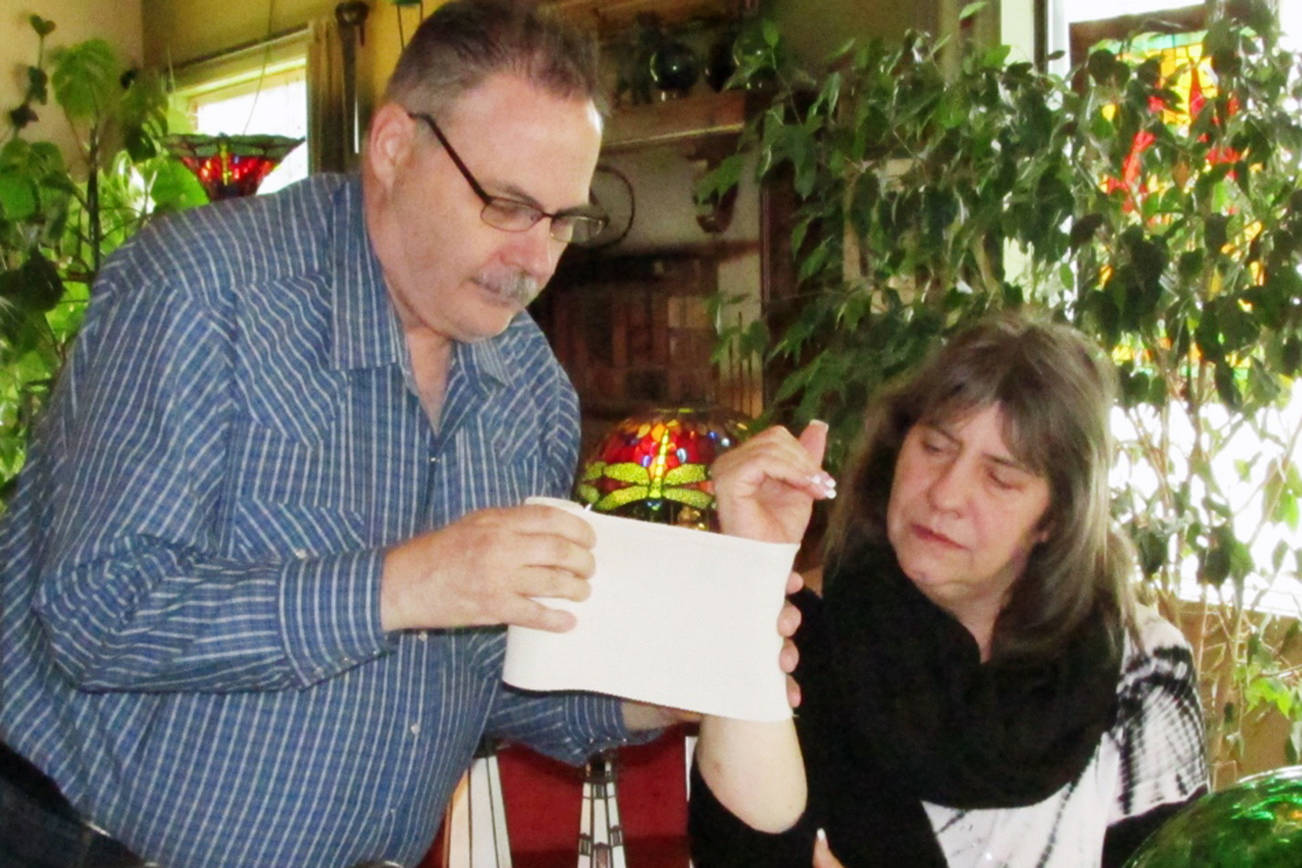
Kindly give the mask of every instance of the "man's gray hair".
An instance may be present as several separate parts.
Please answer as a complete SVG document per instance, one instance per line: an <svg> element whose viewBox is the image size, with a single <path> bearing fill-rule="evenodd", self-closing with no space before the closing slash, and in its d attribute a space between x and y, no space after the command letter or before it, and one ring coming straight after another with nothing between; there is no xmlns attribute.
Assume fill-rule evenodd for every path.
<svg viewBox="0 0 1302 868"><path fill-rule="evenodd" d="M420 24L402 53L387 86L384 97L411 110L435 113L495 73L516 74L560 98L589 99L604 113L606 107L597 76L597 46L594 38L529 3L509 0L453 0L438 8Z"/></svg>

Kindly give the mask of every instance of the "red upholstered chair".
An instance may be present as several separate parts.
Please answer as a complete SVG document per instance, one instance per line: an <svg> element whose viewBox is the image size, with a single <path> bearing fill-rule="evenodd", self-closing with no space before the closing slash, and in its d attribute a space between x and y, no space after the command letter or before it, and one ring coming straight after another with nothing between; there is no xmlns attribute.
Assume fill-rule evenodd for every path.
<svg viewBox="0 0 1302 868"><path fill-rule="evenodd" d="M618 752L617 796L628 868L688 868L689 858L686 836L685 737L690 731L678 727L651 744L624 748ZM498 755L511 849L513 868L574 868L577 864L583 770L549 759L520 746L507 746ZM420 868L443 868L443 834L442 830Z"/></svg>

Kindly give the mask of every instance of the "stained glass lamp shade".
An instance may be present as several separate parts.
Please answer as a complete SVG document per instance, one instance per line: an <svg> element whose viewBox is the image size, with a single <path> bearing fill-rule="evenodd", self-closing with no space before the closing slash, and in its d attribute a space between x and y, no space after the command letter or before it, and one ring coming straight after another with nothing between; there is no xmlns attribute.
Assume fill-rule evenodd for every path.
<svg viewBox="0 0 1302 868"><path fill-rule="evenodd" d="M220 135L180 134L167 137L167 148L195 175L212 201L255 194L261 181L304 139L275 135Z"/></svg>
<svg viewBox="0 0 1302 868"><path fill-rule="evenodd" d="M713 493L708 476L708 468L718 455L749 435L749 419L731 411L715 409L669 408L632 416L615 425L585 462L575 489L575 498L596 511L662 523L717 531Z"/></svg>
<svg viewBox="0 0 1302 868"><path fill-rule="evenodd" d="M1246 778L1227 788L1207 795L1184 808L1165 823L1144 843L1127 864L1127 868L1293 868L1302 864L1302 766L1290 766Z"/></svg>

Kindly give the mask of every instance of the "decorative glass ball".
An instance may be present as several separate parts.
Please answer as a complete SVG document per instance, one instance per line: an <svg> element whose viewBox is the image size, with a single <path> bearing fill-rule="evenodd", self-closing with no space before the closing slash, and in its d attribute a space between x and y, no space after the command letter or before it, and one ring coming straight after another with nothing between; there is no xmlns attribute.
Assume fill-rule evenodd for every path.
<svg viewBox="0 0 1302 868"><path fill-rule="evenodd" d="M1182 809L1148 838L1127 864L1127 868L1295 868L1302 865L1302 766L1290 766L1245 778L1230 787L1207 795Z"/></svg>
<svg viewBox="0 0 1302 868"><path fill-rule="evenodd" d="M650 62L651 76L655 86L668 96L685 96L700 77L700 60L692 47L682 40L668 39L652 55Z"/></svg>

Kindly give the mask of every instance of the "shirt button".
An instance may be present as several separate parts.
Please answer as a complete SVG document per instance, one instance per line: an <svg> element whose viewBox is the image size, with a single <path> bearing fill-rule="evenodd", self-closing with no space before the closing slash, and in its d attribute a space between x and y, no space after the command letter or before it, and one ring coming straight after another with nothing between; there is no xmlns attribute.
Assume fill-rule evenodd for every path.
<svg viewBox="0 0 1302 868"><path fill-rule="evenodd" d="M417 639L423 642L426 642L428 638L428 634L427 631L422 630L417 632Z"/></svg>
<svg viewBox="0 0 1302 868"><path fill-rule="evenodd" d="M431 455L428 460L430 464L437 464L440 458L436 455Z"/></svg>
<svg viewBox="0 0 1302 868"><path fill-rule="evenodd" d="M420 731L420 723L414 723L410 725L409 729L412 735L418 735Z"/></svg>
<svg viewBox="0 0 1302 868"><path fill-rule="evenodd" d="M306 559L308 555L307 550L302 548L294 548L293 553L294 557L298 559Z"/></svg>

